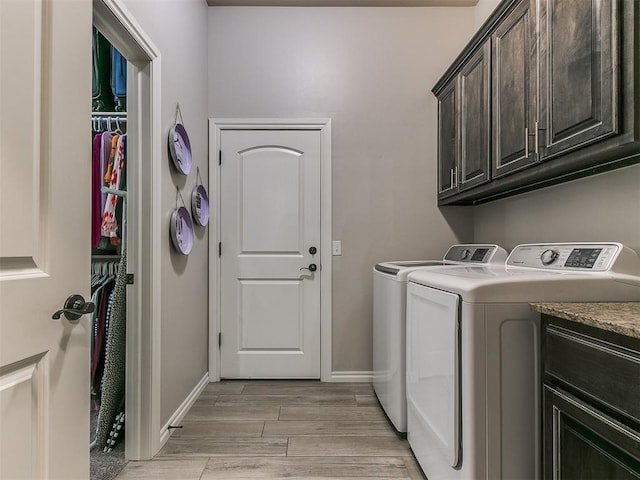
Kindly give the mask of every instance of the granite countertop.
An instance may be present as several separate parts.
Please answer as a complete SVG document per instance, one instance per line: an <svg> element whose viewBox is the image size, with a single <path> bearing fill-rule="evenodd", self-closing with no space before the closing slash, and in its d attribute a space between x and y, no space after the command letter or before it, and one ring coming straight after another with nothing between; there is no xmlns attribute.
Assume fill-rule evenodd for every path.
<svg viewBox="0 0 640 480"><path fill-rule="evenodd" d="M531 308L537 312L588 325L605 330L640 339L640 302L629 302L615 303L532 303Z"/></svg>

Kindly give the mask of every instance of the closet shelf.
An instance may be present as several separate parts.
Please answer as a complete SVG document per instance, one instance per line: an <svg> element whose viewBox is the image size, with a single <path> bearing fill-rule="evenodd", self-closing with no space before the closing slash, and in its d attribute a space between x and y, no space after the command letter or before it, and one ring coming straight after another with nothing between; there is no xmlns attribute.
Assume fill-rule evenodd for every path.
<svg viewBox="0 0 640 480"><path fill-rule="evenodd" d="M121 117L126 118L127 116L127 112L103 112L95 111L93 112L92 113L92 117L101 117L99 116L106 117Z"/></svg>
<svg viewBox="0 0 640 480"><path fill-rule="evenodd" d="M121 255L113 254L92 254L91 257L92 262L102 261L103 262L114 261L119 260L121 259Z"/></svg>

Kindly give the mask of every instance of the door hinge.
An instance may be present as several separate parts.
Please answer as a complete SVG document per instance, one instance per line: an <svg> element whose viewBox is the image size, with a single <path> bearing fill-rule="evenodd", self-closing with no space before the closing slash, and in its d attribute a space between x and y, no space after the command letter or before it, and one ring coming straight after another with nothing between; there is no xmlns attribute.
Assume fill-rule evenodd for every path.
<svg viewBox="0 0 640 480"><path fill-rule="evenodd" d="M218 346L221 347L221 342L222 334L223 333L219 332L218 337Z"/></svg>
<svg viewBox="0 0 640 480"><path fill-rule="evenodd" d="M135 284L134 283L134 274L132 273L127 273L126 276L126 284L131 285Z"/></svg>
<svg viewBox="0 0 640 480"><path fill-rule="evenodd" d="M220 149L219 151L219 165L221 165L222 161L222 153Z"/></svg>
<svg viewBox="0 0 640 480"><path fill-rule="evenodd" d="M218 249L218 253L220 258L221 256L221 250L222 252L221 242L219 242Z"/></svg>

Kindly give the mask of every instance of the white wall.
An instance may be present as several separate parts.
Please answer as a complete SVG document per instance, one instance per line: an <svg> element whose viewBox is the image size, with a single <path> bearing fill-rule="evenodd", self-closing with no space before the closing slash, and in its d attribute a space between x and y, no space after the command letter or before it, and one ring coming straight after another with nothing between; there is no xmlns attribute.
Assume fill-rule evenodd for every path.
<svg viewBox="0 0 640 480"><path fill-rule="evenodd" d="M489 16L495 9L500 3L500 0L479 0L477 4L474 9L475 30L478 30Z"/></svg>
<svg viewBox="0 0 640 480"><path fill-rule="evenodd" d="M430 90L471 36L475 25L474 8L311 8L211 7L209 13L209 116L214 117L331 117L333 121L333 238L343 241L343 256L333 258L333 371L368 371L372 370L371 345L372 265L383 260L441 257L446 247L455 241L470 241L472 229L471 211L459 207L439 210L436 205L436 102Z"/></svg>
<svg viewBox="0 0 640 480"><path fill-rule="evenodd" d="M208 228L197 227L192 253L187 257L176 254L169 237L169 220L176 203L176 184L179 188L190 210L190 195L196 184L196 166L200 166L200 171L205 183L208 176L208 142L206 98L207 94L207 8L204 0L123 0L127 7L161 53L162 134L166 136L174 121L176 102L180 103L184 123L189 135L193 156L192 172L186 177L177 174L170 162L167 150L163 149L162 158L157 159L162 168L162 189L163 237L155 240L162 243L161 279L162 283L162 318L154 320L161 323L162 338L161 353L161 428L208 371Z"/></svg>

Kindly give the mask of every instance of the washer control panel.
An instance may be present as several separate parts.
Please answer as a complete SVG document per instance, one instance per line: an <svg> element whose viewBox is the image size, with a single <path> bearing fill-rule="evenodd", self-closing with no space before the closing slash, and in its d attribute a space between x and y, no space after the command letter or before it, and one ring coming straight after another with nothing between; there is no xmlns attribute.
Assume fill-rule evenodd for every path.
<svg viewBox="0 0 640 480"><path fill-rule="evenodd" d="M449 248L444 257L444 261L466 263L491 263L493 261L503 262L506 256L506 252L501 248L496 245L477 245L470 244L466 245L454 245ZM499 258L502 253L505 257Z"/></svg>
<svg viewBox="0 0 640 480"><path fill-rule="evenodd" d="M539 244L519 245L512 251L507 260L507 266L511 266L560 270L566 270L593 271L600 272L609 270L621 249L619 244L612 243L596 244L579 243L575 244Z"/></svg>

